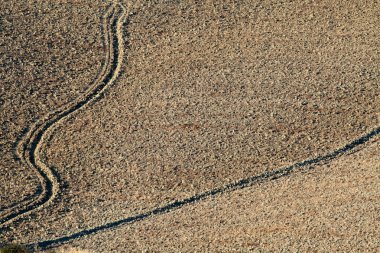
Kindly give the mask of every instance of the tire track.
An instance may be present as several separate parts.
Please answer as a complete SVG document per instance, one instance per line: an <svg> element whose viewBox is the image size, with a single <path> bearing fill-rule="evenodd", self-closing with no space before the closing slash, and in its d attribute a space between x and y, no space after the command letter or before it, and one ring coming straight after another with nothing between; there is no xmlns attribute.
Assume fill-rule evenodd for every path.
<svg viewBox="0 0 380 253"><path fill-rule="evenodd" d="M114 229L123 225L131 224L151 217L155 215L159 215L171 212L186 205L195 203L204 200L208 198L248 187L271 180L275 180L285 176L293 174L300 171L305 171L313 169L310 166L329 162L346 154L353 151L360 146L375 138L380 136L380 127L378 127L348 144L325 155L297 162L292 165L254 176L245 178L235 182L198 194L192 196L181 200L177 200L173 202L146 212L142 213L98 226L80 231L63 237L28 244L25 246L32 249L45 250L50 249L80 238L109 230Z"/></svg>
<svg viewBox="0 0 380 253"><path fill-rule="evenodd" d="M109 87L117 78L121 70L124 52L121 30L126 16L126 9L120 4L114 3L108 8L103 17L104 42L107 49L105 62L95 81L87 93L52 113L48 114L39 120L33 125L20 142L17 148L17 153L23 163L36 172L40 182L40 184L34 198L5 208L0 219L0 226L4 226L19 219L32 212L43 208L51 203L56 197L59 192L60 184L59 175L45 164L41 156L43 143L47 139L56 125L74 113L84 108L90 103L100 98Z"/></svg>
<svg viewBox="0 0 380 253"><path fill-rule="evenodd" d="M27 149L30 149L32 141L31 140L36 133L42 126L45 123L56 116L56 114L60 113L69 108L71 108L76 105L77 98L61 107L57 110L53 112L49 113L45 115L41 118L36 121L33 125L28 127L24 129L20 137L18 138L14 147L14 155L15 159L21 160L21 163L28 164L28 158L26 153ZM109 70L109 65L111 53L111 48L108 48L110 35L109 33L111 24L110 20L113 14L114 5L110 5L105 12L101 18L102 42L106 52L105 57L103 61L101 70L98 73L94 81L89 85L90 87L83 97L83 98L87 96L92 90L94 90L99 83L106 74L106 71ZM22 200L16 203L13 203L5 207L0 207L0 214L6 213L9 209L14 208L19 208L26 205L31 202L35 201L35 199L41 194L42 188L40 185L37 190L31 195L26 197ZM1 224L1 218L0 220L0 226Z"/></svg>
<svg viewBox="0 0 380 253"><path fill-rule="evenodd" d="M44 126L48 126L48 122L53 122L59 114L69 109L74 107L78 98L77 98L53 112L47 114L41 118L36 121L33 125L25 129L22 134L21 138L17 141L15 149L15 158L19 160L33 170L35 170L35 166L30 166L31 162L30 156L27 152L35 147L32 146L34 141L37 137L39 131L43 131ZM104 47L107 48L106 55L103 63L102 68L97 75L94 82L90 86L89 91L93 90L99 83L109 67L110 55L111 51L108 49L109 39L110 22L106 22L112 18L113 11L113 7L111 4L107 9L102 19L102 25L103 39ZM41 184L33 194L17 203L14 203L6 207L1 208L2 214L1 216L5 217L7 213L16 212L10 209L19 209L31 204L42 194L43 188L43 184ZM0 218L0 226L2 223L4 218ZM42 178L39 178L40 183ZM86 94L90 94L87 91ZM86 97L87 95L82 96Z"/></svg>

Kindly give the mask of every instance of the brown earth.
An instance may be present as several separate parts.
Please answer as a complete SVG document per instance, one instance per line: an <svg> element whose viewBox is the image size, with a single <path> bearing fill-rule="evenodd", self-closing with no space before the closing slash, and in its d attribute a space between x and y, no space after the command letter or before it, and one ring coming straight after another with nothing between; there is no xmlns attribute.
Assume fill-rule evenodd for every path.
<svg viewBox="0 0 380 253"><path fill-rule="evenodd" d="M276 180L261 183L248 188L228 193L158 216L154 216L146 220L118 228L118 229L75 241L73 244L98 252L106 251L111 252L378 252L380 248L380 201L380 143L378 138L359 151L340 158L326 165L315 166L313 169Z"/></svg>
<svg viewBox="0 0 380 253"><path fill-rule="evenodd" d="M94 1L89 1L85 4L80 4L72 6L55 1L46 2L8 1L1 1L0 19L0 43L1 47L0 70L0 154L1 160L0 181L0 210L35 193L38 181L33 172L20 162L16 155L15 151L17 144L29 126L39 118L75 98L86 90L96 75L101 65L104 56L99 18L104 10L101 4Z"/></svg>
<svg viewBox="0 0 380 253"><path fill-rule="evenodd" d="M54 131L42 145L44 162L57 172L62 183L58 197L47 207L1 229L0 241L30 243L57 238L141 213L227 184L301 161L333 152L379 126L380 102L380 53L379 4L374 2L295 1L291 2L265 1L201 1L158 1L147 3L125 4L129 16L123 31L125 50L121 74L102 97L55 126ZM189 205L172 213L157 216L82 240L74 241L73 245L91 249L96 252L109 251L122 252L147 250L158 251L259 251L335 251L366 250L376 252L377 242L379 179L378 140L354 154L342 157L327 165L316 165L312 172L298 173ZM102 41L101 20L108 4L89 1L78 4L48 3L15 3L9 1L1 12L2 78L0 98L1 116L0 207L6 207L36 192L38 181L33 171L15 158L15 144L22 136L22 131L37 119L86 92L104 62L105 48Z"/></svg>

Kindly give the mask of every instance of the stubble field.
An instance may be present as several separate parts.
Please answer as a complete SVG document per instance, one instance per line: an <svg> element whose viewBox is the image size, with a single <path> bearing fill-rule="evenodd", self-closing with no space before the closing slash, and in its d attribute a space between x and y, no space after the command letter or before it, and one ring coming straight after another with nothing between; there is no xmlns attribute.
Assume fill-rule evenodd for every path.
<svg viewBox="0 0 380 253"><path fill-rule="evenodd" d="M367 251L379 251L380 187L379 135L380 97L380 6L377 2L341 1L122 1L118 2L92 1L0 1L2 7L0 13L0 126L0 244L19 243L35 250L44 250L69 245L97 252L178 252Z"/></svg>

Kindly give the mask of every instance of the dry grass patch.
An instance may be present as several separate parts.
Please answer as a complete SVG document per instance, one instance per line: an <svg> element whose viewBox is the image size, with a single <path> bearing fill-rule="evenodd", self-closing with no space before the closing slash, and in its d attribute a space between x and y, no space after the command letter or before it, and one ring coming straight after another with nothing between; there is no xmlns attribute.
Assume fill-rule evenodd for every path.
<svg viewBox="0 0 380 253"><path fill-rule="evenodd" d="M0 248L0 253L28 253L29 251L23 247L22 246L14 245L10 245Z"/></svg>
<svg viewBox="0 0 380 253"><path fill-rule="evenodd" d="M31 253L25 247L17 245L10 245L0 248L0 253ZM47 251L50 253L91 253L88 251L79 249L71 248L61 248L59 249L51 251Z"/></svg>

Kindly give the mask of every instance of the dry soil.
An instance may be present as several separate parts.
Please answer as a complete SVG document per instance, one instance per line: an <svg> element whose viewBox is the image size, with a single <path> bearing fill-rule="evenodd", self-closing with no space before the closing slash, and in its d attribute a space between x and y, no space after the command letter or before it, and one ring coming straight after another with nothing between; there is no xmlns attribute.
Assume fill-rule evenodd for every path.
<svg viewBox="0 0 380 253"><path fill-rule="evenodd" d="M227 185L245 178L262 175L305 160L330 154L379 127L380 105L380 4L374 1L216 1L176 1L122 2L114 6L115 12L108 22L106 14L111 3L103 1L38 1L34 2L0 1L1 84L0 89L0 218L23 209L18 204L33 200L41 188L36 171L18 157L17 148L33 125L49 113L55 115L60 107L76 108L80 97L90 97L102 69L118 77L82 108L53 123L45 137L38 143L41 164L54 171L60 184L58 193L45 205L0 226L0 242L31 244L68 236L91 229L84 239L67 240L67 244L100 252L156 251L161 252L218 251L223 252L240 251L378 251L379 247L379 139L373 134L371 139L327 163L314 164L276 180L265 180L251 186L188 204L167 213L156 215L111 229L104 226ZM127 16L118 35L117 20L122 20L122 5ZM96 235L90 233L92 228L100 228ZM104 82L109 82L105 73Z"/></svg>

